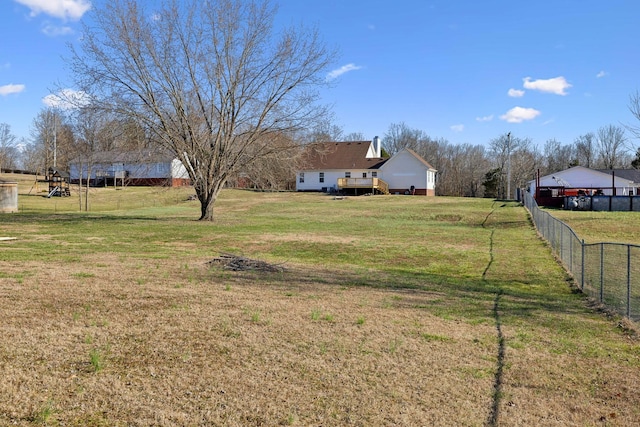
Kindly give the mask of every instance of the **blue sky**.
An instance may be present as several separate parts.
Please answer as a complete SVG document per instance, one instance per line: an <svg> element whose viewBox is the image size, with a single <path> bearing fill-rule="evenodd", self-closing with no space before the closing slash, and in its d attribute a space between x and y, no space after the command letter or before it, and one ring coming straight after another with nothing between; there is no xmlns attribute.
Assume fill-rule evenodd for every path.
<svg viewBox="0 0 640 427"><path fill-rule="evenodd" d="M323 92L323 102L333 105L336 123L347 133L360 132L369 137L385 134L390 124L403 122L436 138L444 138L453 143L487 144L490 140L510 131L516 137L530 138L541 148L549 138L571 144L578 136L610 124L621 125L635 122L628 109L629 96L640 88L640 0L538 0L529 2L500 0L389 0L280 0L277 25L301 23L317 27L328 45L339 50L339 55L333 67L333 88ZM51 91L68 80L62 57L68 54L67 44L76 42L80 35L79 20L90 19L91 2L87 0L0 0L0 122L8 123L16 136L29 138L33 120L50 99Z"/></svg>

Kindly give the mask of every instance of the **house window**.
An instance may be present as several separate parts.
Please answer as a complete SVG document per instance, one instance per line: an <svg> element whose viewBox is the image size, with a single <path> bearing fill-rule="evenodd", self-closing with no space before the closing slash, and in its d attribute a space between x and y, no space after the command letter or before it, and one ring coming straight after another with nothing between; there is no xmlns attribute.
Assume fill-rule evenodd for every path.
<svg viewBox="0 0 640 427"><path fill-rule="evenodd" d="M304 174L302 171L299 176L299 183L304 183Z"/></svg>
<svg viewBox="0 0 640 427"><path fill-rule="evenodd" d="M367 178L367 173L365 172L363 172L362 175L363 178Z"/></svg>
<svg viewBox="0 0 640 427"><path fill-rule="evenodd" d="M345 172L345 178L351 178L351 172Z"/></svg>
<svg viewBox="0 0 640 427"><path fill-rule="evenodd" d="M319 175L319 181L320 183L324 183L324 172L320 172Z"/></svg>
<svg viewBox="0 0 640 427"><path fill-rule="evenodd" d="M376 176L377 178L377 171L372 171L371 174L371 176L375 178Z"/></svg>

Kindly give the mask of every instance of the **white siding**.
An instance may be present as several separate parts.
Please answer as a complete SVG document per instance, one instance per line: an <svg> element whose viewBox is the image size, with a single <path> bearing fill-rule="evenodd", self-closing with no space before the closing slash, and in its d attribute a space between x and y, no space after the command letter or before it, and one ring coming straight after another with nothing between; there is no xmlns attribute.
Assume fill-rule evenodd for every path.
<svg viewBox="0 0 640 427"><path fill-rule="evenodd" d="M92 165L91 174L91 179L95 179L97 174L101 172L125 171L129 172L129 178L135 179L138 178L158 178L162 179L171 178L188 178L187 171L179 160L175 159L176 160L153 163L98 163ZM70 179L75 180L79 179L80 173L78 163L73 163L69 165L70 169ZM82 178L87 180L87 167L86 164L82 166Z"/></svg>
<svg viewBox="0 0 640 427"><path fill-rule="evenodd" d="M433 190L435 183L435 171L429 169L427 166L408 151L402 150L395 155L380 168L382 173L378 176L388 183L390 189L410 189L412 185L417 189L422 189Z"/></svg>
<svg viewBox="0 0 640 427"><path fill-rule="evenodd" d="M344 178L346 172L350 172L352 178L361 178L365 172L368 177L372 177L371 173L376 170L366 169L353 169L349 170L310 170L298 172L296 176L296 191L322 191L322 188L328 188L326 189L337 188L337 184L338 178ZM324 173L324 182L320 183L320 172ZM304 183L300 183L300 174L304 172ZM377 177L380 177L379 172Z"/></svg>
<svg viewBox="0 0 640 427"><path fill-rule="evenodd" d="M583 188L587 189L591 188L608 187L616 186L618 195L624 194L630 188L636 186L631 181L619 177L615 177L615 182L613 182L612 176L601 172L580 166L577 166L572 168L542 177L540 179L540 187L559 187L563 186L571 188ZM536 188L536 179L529 182L531 194L535 194ZM605 195L612 195L612 190L604 190Z"/></svg>
<svg viewBox="0 0 640 427"><path fill-rule="evenodd" d="M187 170L180 160L176 159L175 158L172 162L171 167L172 172L171 174L172 178L186 179L190 178L189 177Z"/></svg>

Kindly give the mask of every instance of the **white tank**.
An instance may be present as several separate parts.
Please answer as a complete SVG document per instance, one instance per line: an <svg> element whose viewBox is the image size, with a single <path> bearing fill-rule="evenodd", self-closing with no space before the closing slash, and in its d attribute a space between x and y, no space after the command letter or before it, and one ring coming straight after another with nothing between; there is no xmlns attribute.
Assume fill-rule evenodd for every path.
<svg viewBox="0 0 640 427"><path fill-rule="evenodd" d="M0 213L10 213L18 211L18 186L17 182L0 181Z"/></svg>

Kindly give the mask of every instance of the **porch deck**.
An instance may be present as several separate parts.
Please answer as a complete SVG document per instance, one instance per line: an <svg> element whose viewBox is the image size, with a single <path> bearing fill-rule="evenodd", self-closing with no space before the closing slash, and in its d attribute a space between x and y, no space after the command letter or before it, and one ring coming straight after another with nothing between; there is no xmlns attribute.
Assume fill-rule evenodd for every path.
<svg viewBox="0 0 640 427"><path fill-rule="evenodd" d="M353 189L356 191L359 189L365 189L370 190L374 194L377 192L381 194L389 194L389 187L387 183L379 178L374 177L370 178L338 178L338 189L341 190Z"/></svg>

